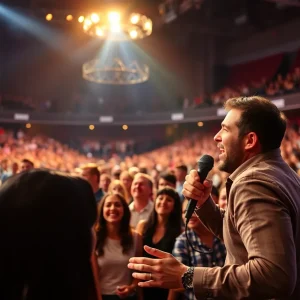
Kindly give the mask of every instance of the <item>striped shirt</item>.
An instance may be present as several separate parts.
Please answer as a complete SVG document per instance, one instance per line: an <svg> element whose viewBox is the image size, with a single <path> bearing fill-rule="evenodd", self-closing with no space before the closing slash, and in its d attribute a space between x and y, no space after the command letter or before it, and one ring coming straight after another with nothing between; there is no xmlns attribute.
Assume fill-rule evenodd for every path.
<svg viewBox="0 0 300 300"><path fill-rule="evenodd" d="M173 251L173 256L179 261L184 264L189 266L200 267L208 267L223 266L225 262L226 254L226 249L223 243L219 239L215 237L213 241L213 246L211 250L205 245L201 241L198 235L192 230L188 229L187 233L189 240L195 249L205 252L212 250L211 253L200 253L193 250L189 244L186 238L185 232L178 236L175 243ZM184 300L196 300L193 289L184 291Z"/></svg>

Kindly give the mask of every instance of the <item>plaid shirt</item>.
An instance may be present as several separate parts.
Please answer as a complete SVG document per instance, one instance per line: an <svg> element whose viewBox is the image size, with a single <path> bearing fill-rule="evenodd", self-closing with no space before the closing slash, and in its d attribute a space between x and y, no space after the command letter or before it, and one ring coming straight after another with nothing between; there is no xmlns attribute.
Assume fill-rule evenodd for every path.
<svg viewBox="0 0 300 300"><path fill-rule="evenodd" d="M176 240L173 251L173 255L176 259L184 264L189 266L202 267L208 267L223 266L225 262L226 253L226 249L224 245L218 238L214 237L213 244L212 253L200 253L193 250L189 244L186 238L185 232L183 232ZM207 252L207 251L211 250L207 246L202 243L198 235L192 230L188 229L187 233L189 240L195 249ZM194 294L193 289L189 290L186 290L184 294L184 300L196 300Z"/></svg>

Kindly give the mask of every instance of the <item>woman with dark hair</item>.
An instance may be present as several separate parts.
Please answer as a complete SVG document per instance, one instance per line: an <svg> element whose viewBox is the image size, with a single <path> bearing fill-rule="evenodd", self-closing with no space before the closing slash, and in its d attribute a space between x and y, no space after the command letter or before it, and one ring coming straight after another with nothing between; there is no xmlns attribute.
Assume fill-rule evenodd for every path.
<svg viewBox="0 0 300 300"><path fill-rule="evenodd" d="M166 187L157 192L154 208L151 215L147 221L141 221L137 226L137 230L143 237L143 244L172 254L172 252L176 238L181 234L181 203L179 195L174 188ZM144 289L144 299L147 300L157 299L162 300L167 299L169 291L165 289L155 288ZM152 257L148 253L144 251L144 257Z"/></svg>
<svg viewBox="0 0 300 300"><path fill-rule="evenodd" d="M74 178L61 175L54 172L43 170L32 170L27 172L23 172L7 180L0 190L0 299L13 300L60 300L70 299L75 300L98 299L94 281L91 260L92 246L93 248L92 230L96 217L96 206L93 193L89 183L80 178Z"/></svg>
<svg viewBox="0 0 300 300"><path fill-rule="evenodd" d="M140 290L136 294L137 288L137 281L132 279L131 273L127 266L129 258L136 256L142 256L142 243L141 236L130 228L130 220L131 214L127 203L123 196L119 194L108 194L100 201L98 219L96 226L97 243L96 244L96 252L99 269L100 284L103 300L132 299L141 299Z"/></svg>

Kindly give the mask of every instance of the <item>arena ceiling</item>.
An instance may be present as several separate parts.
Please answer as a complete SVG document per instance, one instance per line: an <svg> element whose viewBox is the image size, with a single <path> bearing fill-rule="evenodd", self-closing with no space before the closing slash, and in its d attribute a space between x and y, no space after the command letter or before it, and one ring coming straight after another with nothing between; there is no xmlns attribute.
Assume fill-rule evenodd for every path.
<svg viewBox="0 0 300 300"><path fill-rule="evenodd" d="M194 0L198 5L187 12L177 17L168 26L168 33L180 33L178 27L183 32L193 32L233 38L237 38L276 26L296 18L300 18L300 2L297 0ZM159 14L159 5L166 0L123 0L119 1L111 0L15 0L1 0L5 4L35 11L51 9L64 10L84 10L104 4L109 4L118 2L127 4L142 11L153 19L155 28L160 29L164 27L165 21L164 16ZM174 0L173 2L179 4L185 0Z"/></svg>

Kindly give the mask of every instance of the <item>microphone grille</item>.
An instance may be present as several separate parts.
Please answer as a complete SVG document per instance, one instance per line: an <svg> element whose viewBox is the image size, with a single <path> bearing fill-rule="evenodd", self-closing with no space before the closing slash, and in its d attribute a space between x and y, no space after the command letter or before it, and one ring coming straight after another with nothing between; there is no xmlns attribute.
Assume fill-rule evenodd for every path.
<svg viewBox="0 0 300 300"><path fill-rule="evenodd" d="M202 164L200 165L204 164L211 169L213 168L214 162L214 158L211 156L206 154L202 156L201 157L198 162L198 164Z"/></svg>

